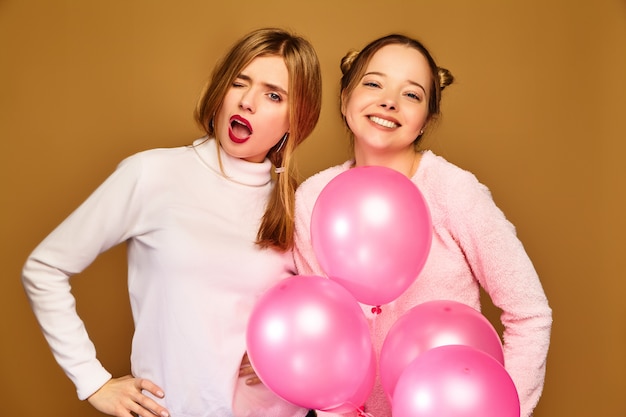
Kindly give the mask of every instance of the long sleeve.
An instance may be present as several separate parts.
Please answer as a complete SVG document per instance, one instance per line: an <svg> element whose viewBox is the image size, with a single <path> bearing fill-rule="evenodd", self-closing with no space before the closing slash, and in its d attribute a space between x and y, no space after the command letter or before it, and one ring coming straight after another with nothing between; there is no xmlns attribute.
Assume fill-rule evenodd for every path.
<svg viewBox="0 0 626 417"><path fill-rule="evenodd" d="M317 198L323 189L331 179L348 169L353 161L348 161L342 165L333 167L316 174L308 179L301 185L296 192L295 215L295 232L294 257L297 270L300 275L311 275L326 276L318 262L312 246L311 233L310 229L311 225L311 218Z"/></svg>
<svg viewBox="0 0 626 417"><path fill-rule="evenodd" d="M347 169L347 165L345 166L333 167L328 170L321 172L308 179L305 186L297 190L296 195L295 224L295 234L294 257L297 270L300 275L308 275L327 276L319 264L316 257L312 246L310 229L312 212L318 196L330 179ZM317 412L318 417L357 417L357 412L338 413L318 411Z"/></svg>
<svg viewBox="0 0 626 417"><path fill-rule="evenodd" d="M292 252L261 248L255 244L257 231L273 186L270 160L254 163L230 156L221 150L213 139L202 138L190 146L144 151L127 158L105 182L37 247L26 261L22 278L27 294L56 360L76 386L79 398L84 399L94 392L111 377L97 359L95 349L75 308L75 301L70 291L70 277L81 272L101 253L122 241L127 245L128 287L134 330L130 361L132 374L138 378L145 378L159 385L167 395L163 398L154 398L174 415L187 417L276 415L282 417L302 416L306 411L287 403L268 390L239 383L238 370L246 348L246 326L256 301L271 286L295 273Z"/></svg>
<svg viewBox="0 0 626 417"><path fill-rule="evenodd" d="M300 275L313 275L324 276L324 273L317 261L312 245L310 233L311 215L315 199L311 200L311 195L296 192L296 198L295 221L295 234L294 257L297 270Z"/></svg>
<svg viewBox="0 0 626 417"><path fill-rule="evenodd" d="M516 233L514 228L494 202L487 188L475 181L472 176L465 182L449 185L455 192L447 194L448 219L452 233L464 253L474 275L496 306L502 310L501 319L504 326L504 342L505 366L518 388L521 406L521 417L530 416L540 397L544 382L552 319L551 310L536 271Z"/></svg>
<svg viewBox="0 0 626 417"><path fill-rule="evenodd" d="M80 399L85 399L112 377L96 358L96 352L83 323L76 311L75 300L71 292L70 277L82 271L101 253L126 239L136 210L132 203L135 190L135 182L128 179L136 177L131 172L136 168L131 164L122 164L88 199L39 244L28 258L23 269L22 282L43 332L57 361L75 385Z"/></svg>

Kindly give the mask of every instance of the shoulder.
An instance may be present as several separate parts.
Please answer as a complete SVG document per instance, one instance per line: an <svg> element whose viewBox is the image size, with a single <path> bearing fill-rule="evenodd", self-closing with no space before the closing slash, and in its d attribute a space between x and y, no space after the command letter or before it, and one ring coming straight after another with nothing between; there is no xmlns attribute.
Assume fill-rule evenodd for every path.
<svg viewBox="0 0 626 417"><path fill-rule="evenodd" d="M326 185L334 178L341 173L347 171L350 167L353 161L346 161L345 163L328 168L313 175L304 181L298 188L296 192L296 207L304 205L312 207L317 198Z"/></svg>
<svg viewBox="0 0 626 417"><path fill-rule="evenodd" d="M449 207L458 205L462 207L475 202L477 198L486 198L491 199L491 194L489 190L485 185L481 183L473 173L458 166L446 160L444 157L437 155L430 151L426 151L423 155L420 167L418 174L415 179L418 186L429 198Z"/></svg>
<svg viewBox="0 0 626 417"><path fill-rule="evenodd" d="M127 157L120 162L115 170L118 172L133 173L138 176L149 175L166 176L171 174L173 170L176 170L189 164L190 150L189 146L182 146L173 148L157 148L140 151Z"/></svg>
<svg viewBox="0 0 626 417"><path fill-rule="evenodd" d="M182 171L184 167L189 166L189 158L184 155L189 152L186 147L178 147L174 148L157 148L140 151L125 158L118 164L113 172L106 181L109 187L129 187L146 190L161 189L172 182L174 177Z"/></svg>
<svg viewBox="0 0 626 417"><path fill-rule="evenodd" d="M297 190L297 195L303 196L308 195L313 195L317 196L326 185L335 177L343 172L347 171L352 163L352 161L346 161L345 163L328 168L313 175L300 184Z"/></svg>
<svg viewBox="0 0 626 417"><path fill-rule="evenodd" d="M477 178L473 173L458 166L448 161L443 157L435 154L430 151L426 151L423 156L418 180L427 183L450 187L454 190L457 191L466 187L475 188L486 188Z"/></svg>
<svg viewBox="0 0 626 417"><path fill-rule="evenodd" d="M436 154L431 151L427 151L423 154L421 170L423 172L423 176L427 178L431 178L435 175L440 181L444 181L449 185L460 183L463 184L472 183L476 184L480 182L473 173L458 166L450 162L443 157Z"/></svg>
<svg viewBox="0 0 626 417"><path fill-rule="evenodd" d="M120 164L121 165L127 164L134 165L168 164L174 163L189 154L190 146L180 146L182 147L166 148L156 148L140 151L125 158Z"/></svg>

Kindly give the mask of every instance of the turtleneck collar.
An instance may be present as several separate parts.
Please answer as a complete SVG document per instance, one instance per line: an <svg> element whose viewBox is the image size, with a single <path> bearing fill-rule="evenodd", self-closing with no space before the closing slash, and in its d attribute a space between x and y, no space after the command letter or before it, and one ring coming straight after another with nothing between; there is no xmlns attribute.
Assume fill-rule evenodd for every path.
<svg viewBox="0 0 626 417"><path fill-rule="evenodd" d="M203 137L194 141L192 146L201 161L207 168L230 181L249 186L263 186L267 184L271 181L271 170L272 164L267 158L261 163L250 162L230 155L224 151L214 138ZM217 150L219 147L219 150L223 171L220 168Z"/></svg>

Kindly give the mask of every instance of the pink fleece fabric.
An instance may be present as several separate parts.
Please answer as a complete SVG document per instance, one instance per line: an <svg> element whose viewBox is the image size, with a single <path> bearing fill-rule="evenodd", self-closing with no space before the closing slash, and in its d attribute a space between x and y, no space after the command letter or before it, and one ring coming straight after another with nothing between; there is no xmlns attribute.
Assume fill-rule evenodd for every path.
<svg viewBox="0 0 626 417"><path fill-rule="evenodd" d="M362 306L369 323L377 355L389 329L401 315L417 304L432 300L452 300L464 303L480 311L480 286L488 293L493 303L502 310L501 319L504 326L503 341L506 368L517 388L521 405L521 417L531 416L543 390L552 319L552 313L537 273L515 231L514 227L495 204L488 189L477 180L475 176L429 151L424 151L416 174L411 178L426 199L432 216L433 241L426 264L412 286L395 301L382 306L382 314L372 315L371 306ZM326 275L318 263L311 245L310 224L313 208L319 194L329 181L352 166L353 160L325 170L307 179L299 188L296 195L296 237L294 255L299 275ZM391 408L377 376L375 387L365 406L365 411L374 417L391 417ZM332 416L329 412L319 416Z"/></svg>

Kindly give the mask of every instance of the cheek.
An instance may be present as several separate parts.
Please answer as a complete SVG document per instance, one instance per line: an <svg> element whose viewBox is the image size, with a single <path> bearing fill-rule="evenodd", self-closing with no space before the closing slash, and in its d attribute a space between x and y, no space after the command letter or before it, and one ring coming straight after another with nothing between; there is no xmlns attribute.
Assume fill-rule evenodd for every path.
<svg viewBox="0 0 626 417"><path fill-rule="evenodd" d="M353 131L354 129L354 122L353 124L354 118L352 117L352 113L348 110L350 109L346 109L346 110L344 113L345 122L348 128Z"/></svg>
<svg viewBox="0 0 626 417"><path fill-rule="evenodd" d="M347 122L354 120L354 116L357 110L357 106L358 102L353 98L343 107L342 112Z"/></svg>
<svg viewBox="0 0 626 417"><path fill-rule="evenodd" d="M216 133L225 134L228 130L230 124L227 112L222 107L216 114L214 118L214 129Z"/></svg>
<svg viewBox="0 0 626 417"><path fill-rule="evenodd" d="M273 125L283 131L287 130L289 127L290 122L289 121L289 112L288 110L284 110L280 112L274 117L274 121Z"/></svg>
<svg viewBox="0 0 626 417"><path fill-rule="evenodd" d="M425 108L420 108L415 116L415 113L414 116L414 120L415 126L418 130L424 127L426 124L428 117L428 110Z"/></svg>

